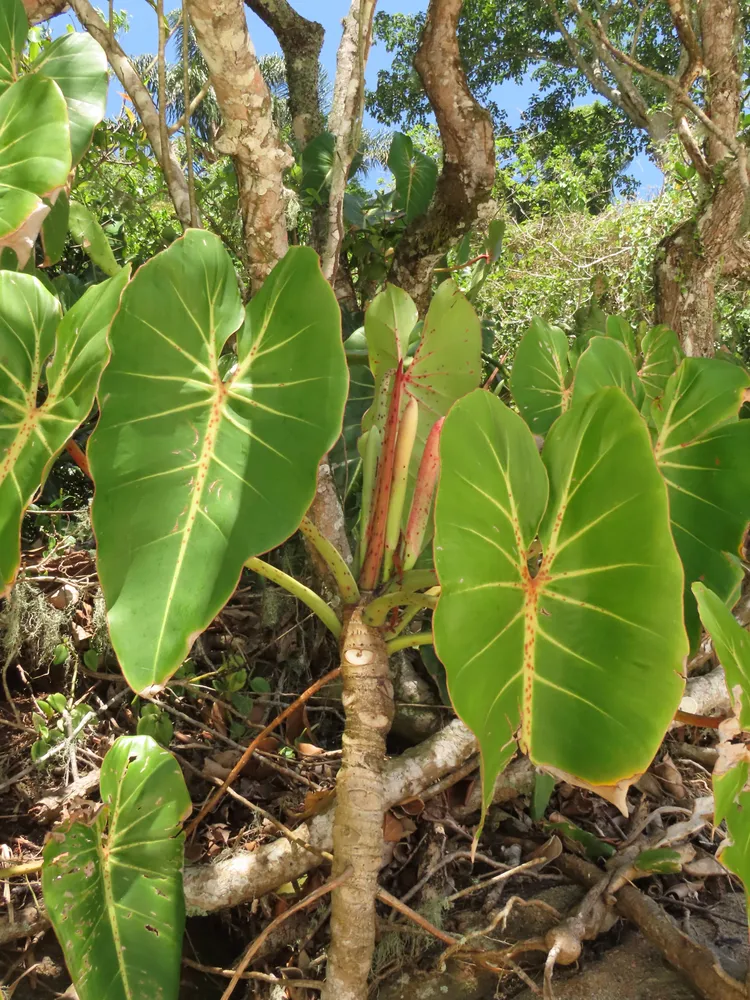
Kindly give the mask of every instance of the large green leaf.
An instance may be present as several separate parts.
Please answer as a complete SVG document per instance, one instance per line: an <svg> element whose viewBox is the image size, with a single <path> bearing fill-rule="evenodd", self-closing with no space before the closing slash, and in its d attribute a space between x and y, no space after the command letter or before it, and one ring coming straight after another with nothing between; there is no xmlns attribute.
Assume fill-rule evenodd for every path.
<svg viewBox="0 0 750 1000"><path fill-rule="evenodd" d="M724 669L728 689L742 729L750 733L750 633L740 625L731 612L715 593L697 581L692 587L702 622L712 639L716 653Z"/></svg>
<svg viewBox="0 0 750 1000"><path fill-rule="evenodd" d="M28 76L16 82L0 95L0 249L7 246L16 251L21 268L25 265L44 218L50 209L41 198L53 199L66 182L71 166L68 119L65 101L55 82L39 76Z"/></svg>
<svg viewBox="0 0 750 1000"><path fill-rule="evenodd" d="M535 434L545 434L560 414L566 410L569 403L570 391L569 385L571 376L568 358L568 340L563 331L536 317L517 347L513 365L510 383L511 390L520 412Z"/></svg>
<svg viewBox="0 0 750 1000"><path fill-rule="evenodd" d="M191 810L191 801L176 759L149 736L120 737L106 755L101 769L100 784L103 809L92 808L88 818L67 820L55 829L45 845L42 881L45 903L80 1000L174 1000L178 997L185 912L182 878L184 836L180 826Z"/></svg>
<svg viewBox="0 0 750 1000"><path fill-rule="evenodd" d="M721 847L718 856L720 862L740 877L745 888L746 900L750 915L750 791L747 787L749 766L747 760L742 760L723 774L714 772L713 785L715 803L714 823L717 827L722 821L726 822L730 843Z"/></svg>
<svg viewBox="0 0 750 1000"><path fill-rule="evenodd" d="M34 276L6 271L0 272L0 459L0 591L11 586L20 564L20 532L23 513L47 475L56 456L91 409L99 379L107 357L106 335L128 277L127 269L119 277L92 287L61 320L59 302ZM38 404L38 396L43 380L47 386L46 398Z"/></svg>
<svg viewBox="0 0 750 1000"><path fill-rule="evenodd" d="M678 337L673 331L664 326L656 326L647 331L641 342L642 362L638 373L647 395L651 400L663 395L668 379L674 372L684 356Z"/></svg>
<svg viewBox="0 0 750 1000"><path fill-rule="evenodd" d="M405 220L407 224L426 212L435 190L438 174L438 166L433 158L415 149L412 139L403 133L394 133L388 156L388 166L395 178L397 195L395 207L404 212Z"/></svg>
<svg viewBox="0 0 750 1000"><path fill-rule="evenodd" d="M571 403L577 405L600 389L609 386L619 386L640 410L643 401L644 390L637 373L632 355L623 342L608 336L593 336L576 366Z"/></svg>
<svg viewBox="0 0 750 1000"><path fill-rule="evenodd" d="M65 100L58 86L52 80L34 75L22 78L0 95L0 184L19 188L48 198L65 184L71 167L68 116Z"/></svg>
<svg viewBox="0 0 750 1000"><path fill-rule="evenodd" d="M97 220L87 207L75 201L71 201L70 206L68 223L71 236L79 243L90 258L105 274L114 275L121 269L115 257L106 234Z"/></svg>
<svg viewBox="0 0 750 1000"><path fill-rule="evenodd" d="M750 378L741 367L713 359L686 358L669 380L660 407L652 407L651 414L656 424L658 435L655 446L657 461L669 488L672 529L685 571L685 619L692 646L698 642L700 626L695 601L690 588L695 581L701 581L725 603L733 605L743 573L738 557L750 516L750 421L739 421L738 414L744 391L750 384Z"/></svg>
<svg viewBox="0 0 750 1000"><path fill-rule="evenodd" d="M73 167L78 164L89 146L96 125L103 119L106 109L108 81L106 54L96 40L87 32L75 32L62 35L45 48L31 67L31 72L42 74L56 82L66 100L70 125L70 143Z"/></svg>
<svg viewBox="0 0 750 1000"><path fill-rule="evenodd" d="M478 390L456 404L446 419L441 438L441 474L436 507L435 563L443 592L434 619L436 649L446 669L455 710L477 735L482 754L485 803L497 775L514 748L516 737L535 763L572 776L607 794L611 785L623 786L647 768L679 703L683 688L682 667L687 645L682 618L682 572L669 527L667 493L653 457L648 430L634 406L618 388L605 388L563 415L549 431L541 457L532 434L521 418L488 392Z"/></svg>
<svg viewBox="0 0 750 1000"><path fill-rule="evenodd" d="M25 9L21 0L3 0L0 4L0 95L17 79L18 63L23 51L29 27Z"/></svg>
<svg viewBox="0 0 750 1000"><path fill-rule="evenodd" d="M370 368L364 364L350 365L349 393L346 406L342 433L330 454L331 467L338 487L344 494L351 485L361 461L357 443L360 435L363 417L372 405L374 393L374 379Z"/></svg>
<svg viewBox="0 0 750 1000"><path fill-rule="evenodd" d="M42 224L41 235L44 252L44 267L48 267L57 263L61 260L68 234L69 212L70 203L66 191L62 190L58 194L54 204Z"/></svg>
<svg viewBox="0 0 750 1000"><path fill-rule="evenodd" d="M365 316L365 330L370 366L377 381L386 374L396 369L397 365L406 359L410 338L418 319L418 312L415 304L407 292L395 285L387 284L384 290L375 297L368 307Z"/></svg>
<svg viewBox="0 0 750 1000"><path fill-rule="evenodd" d="M317 464L340 434L348 380L335 295L322 277L316 253L308 248L292 248L251 301L245 319L233 266L218 237L193 229L139 270L126 292L110 334L112 357L100 384L101 417L88 449L96 489L92 517L98 540L98 568L109 614L110 635L126 678L137 692L163 685L183 661L193 640L212 620L233 592L246 560L279 544L295 530L314 496ZM238 330L238 363L222 382L219 357L229 337Z"/></svg>

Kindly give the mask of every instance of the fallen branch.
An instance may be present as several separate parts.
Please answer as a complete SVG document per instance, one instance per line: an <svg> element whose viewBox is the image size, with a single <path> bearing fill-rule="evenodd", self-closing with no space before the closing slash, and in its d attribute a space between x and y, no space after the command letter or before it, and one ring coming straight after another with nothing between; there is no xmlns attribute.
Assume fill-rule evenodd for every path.
<svg viewBox="0 0 750 1000"><path fill-rule="evenodd" d="M632 885L627 884L618 889L615 898L615 907L618 913L636 925L647 940L659 950L667 961L682 974L705 1000L748 1000L748 994L744 986L726 973L718 963L713 953L681 931L657 903ZM556 860L556 866L566 875L585 887L591 888L602 882L602 871L583 859L567 853Z"/></svg>

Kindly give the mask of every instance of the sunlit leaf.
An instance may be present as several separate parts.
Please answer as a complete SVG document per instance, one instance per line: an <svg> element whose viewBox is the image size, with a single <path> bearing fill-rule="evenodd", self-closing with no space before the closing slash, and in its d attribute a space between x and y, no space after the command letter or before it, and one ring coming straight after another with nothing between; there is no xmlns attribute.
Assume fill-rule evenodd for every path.
<svg viewBox="0 0 750 1000"><path fill-rule="evenodd" d="M111 639L126 678L137 692L161 686L182 664L195 637L209 624L233 592L246 560L281 543L297 528L315 493L317 465L340 433L348 380L337 304L312 248L293 248L276 267L244 312L232 263L218 236L192 229L136 272L111 331L112 356L100 388L101 417L88 449L96 489L92 515L98 542L98 569L108 610ZM237 364L223 382L219 373L219 357L229 337L237 331Z"/></svg>
<svg viewBox="0 0 750 1000"><path fill-rule="evenodd" d="M77 241L91 259L105 274L114 275L120 270L120 266L115 258L108 239L103 229L90 210L83 205L75 201L70 201L69 228L73 239Z"/></svg>
<svg viewBox="0 0 750 1000"><path fill-rule="evenodd" d="M119 277L92 287L62 319L58 300L30 275L0 271L0 481L0 586L4 591L13 583L20 561L20 534L22 515L46 477L56 456L90 411L101 372L107 357L106 334L129 275L125 269ZM40 385L46 374L47 395L39 402Z"/></svg>
<svg viewBox="0 0 750 1000"><path fill-rule="evenodd" d="M572 404L577 405L600 389L609 386L619 386L640 410L644 396L644 390L638 376L632 355L621 341L610 337L594 336L581 356L576 367L572 396Z"/></svg>
<svg viewBox="0 0 750 1000"><path fill-rule="evenodd" d="M488 392L476 391L454 405L444 424L441 447L442 469L436 507L435 561L443 592L434 617L435 649L445 665L454 708L479 739L485 801L489 800L495 777L514 750L517 738L536 764L575 777L598 790L632 780L648 766L679 703L683 687L681 672L687 645L682 618L682 572L669 527L666 489L656 466L647 427L630 401L616 388L606 388L564 414L552 427L540 457L532 434L521 418Z"/></svg>
<svg viewBox="0 0 750 1000"><path fill-rule="evenodd" d="M660 397L664 392L668 380L684 357L677 335L665 326L657 326L650 329L643 337L641 347L643 357L640 369L638 373L647 395L651 400Z"/></svg>
<svg viewBox="0 0 750 1000"><path fill-rule="evenodd" d="M20 0L4 0L0 5L0 95L18 78L18 64L22 54L28 32L28 21L23 4Z"/></svg>
<svg viewBox="0 0 750 1000"><path fill-rule="evenodd" d="M534 433L545 434L553 423L568 407L570 395L570 367L568 359L568 340L563 331L536 317L517 347L512 369L510 387L520 412Z"/></svg>
<svg viewBox="0 0 750 1000"><path fill-rule="evenodd" d="M698 642L700 625L694 597L690 589L693 582L700 581L728 605L735 602L743 572L739 559L740 549L750 518L750 421L737 419L744 392L750 384L750 377L741 367L713 359L686 358L669 380L659 407L652 407L651 414L658 432L655 449L658 464L669 488L672 529L685 571L685 620L692 646Z"/></svg>

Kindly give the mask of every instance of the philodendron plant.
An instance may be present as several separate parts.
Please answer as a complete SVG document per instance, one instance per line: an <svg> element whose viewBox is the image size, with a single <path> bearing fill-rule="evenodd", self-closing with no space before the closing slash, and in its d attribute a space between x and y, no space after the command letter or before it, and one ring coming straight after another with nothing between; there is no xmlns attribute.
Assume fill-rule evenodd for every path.
<svg viewBox="0 0 750 1000"><path fill-rule="evenodd" d="M1 475L5 588L18 570L20 519L55 456L91 408L98 384L98 423L89 447L98 566L113 645L126 678L136 692L154 694L167 685L194 641L230 597L245 566L304 599L339 639L347 724L334 830L334 874L355 873L334 892L329 977L355 994L365 988L374 936L374 895L381 858L383 795L380 769L393 707L387 655L398 649L435 642L445 666L454 705L479 738L485 795L518 741L539 766L621 801L630 782L647 767L681 698L686 636L682 561L713 580L731 601L737 575L729 557L747 520L748 474L734 456L750 425L736 419L747 376L727 363L681 360L674 344L647 365L622 323L575 354L538 323L520 349L513 380L522 417L479 388L481 333L475 310L451 281L441 283L423 323L406 293L388 285L370 305L363 328L373 399L362 420L360 507L351 567L305 515L315 492L317 464L341 434L348 379L338 306L312 249L292 248L245 309L231 262L218 237L192 229L130 278L125 270L93 289L66 315L36 277L6 273L0 311L3 434L7 441ZM56 831L45 853L47 900L81 999L128 996L135 982L143 995L177 996L182 913L178 827L184 804L178 772L164 764L166 752L145 738L115 745L102 814L80 816ZM328 564L340 589L340 610L260 557L299 528ZM163 960L153 964L119 948L124 897L137 891L126 870L141 849L160 890L133 915L134 942L159 929ZM105 994L78 937L66 930L71 885L102 941L112 978ZM161 768L178 804L132 842L126 808L147 804L146 776ZM550 400L522 381L525 351L537 370L552 357L547 341L556 345L552 420L537 414ZM713 537L689 520L698 497L721 497L723 534ZM674 540L682 524L706 541L703 554ZM411 619L436 607L434 631L410 632ZM133 774L132 800L115 792ZM170 851L158 853L169 828Z"/></svg>

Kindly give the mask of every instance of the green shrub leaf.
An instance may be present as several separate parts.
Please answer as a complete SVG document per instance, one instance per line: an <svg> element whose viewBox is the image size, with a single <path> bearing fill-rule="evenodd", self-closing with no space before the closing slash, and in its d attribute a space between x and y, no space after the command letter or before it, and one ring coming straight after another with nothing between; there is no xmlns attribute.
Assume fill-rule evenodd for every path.
<svg viewBox="0 0 750 1000"><path fill-rule="evenodd" d="M25 9L21 0L5 0L0 6L0 95L17 79L18 63L22 55L29 27Z"/></svg>
<svg viewBox="0 0 750 1000"><path fill-rule="evenodd" d="M713 777L713 787L715 804L714 823L718 827L725 820L730 841L721 847L717 857L721 862L741 879L745 888L746 900L750 912L750 792L747 788L749 764L746 759L738 762L726 772L720 774L715 771Z"/></svg>
<svg viewBox="0 0 750 1000"><path fill-rule="evenodd" d="M651 413L657 428L655 452L660 469L668 485L673 534L685 571L685 621L692 647L698 643L700 626L695 600L689 587L700 580L725 603L734 604L743 572L738 557L750 516L750 421L737 419L744 392L750 384L750 377L741 367L713 359L686 358L668 381L660 407L652 407Z"/></svg>
<svg viewBox="0 0 750 1000"><path fill-rule="evenodd" d="M677 335L666 326L656 326L648 331L644 336L641 343L642 361L639 376L648 397L654 399L663 395L668 380L684 357Z"/></svg>
<svg viewBox="0 0 750 1000"><path fill-rule="evenodd" d="M134 1000L142 997L177 1000L185 913L182 884L183 836L180 826L191 810L191 802L177 761L149 736L119 737L103 761L100 783L103 808L85 820L72 819L58 826L45 844L42 883L46 906L80 1000Z"/></svg>
<svg viewBox="0 0 750 1000"><path fill-rule="evenodd" d="M750 732L750 633L740 625L731 612L715 593L698 581L692 585L693 593L697 601L699 613L704 626L710 635L720 662L724 669L728 690L742 729Z"/></svg>
<svg viewBox="0 0 750 1000"><path fill-rule="evenodd" d="M120 266L115 258L108 239L103 229L97 220L87 207L75 201L70 201L68 225L71 235L82 247L85 252L97 266L107 275L114 275L119 272Z"/></svg>
<svg viewBox="0 0 750 1000"><path fill-rule="evenodd" d="M510 387L521 414L535 434L546 434L553 422L568 408L570 393L570 367L568 359L569 342L563 331L536 317L517 347L512 370Z"/></svg>
<svg viewBox="0 0 750 1000"><path fill-rule="evenodd" d="M121 275L91 288L61 320L59 303L35 277L20 273L0 271L0 456L0 589L10 587L20 564L20 533L22 516L65 443L91 410L99 378L107 357L106 335L130 273L124 269ZM46 369L47 397L37 406L37 398L46 362L53 355Z"/></svg>
<svg viewBox="0 0 750 1000"><path fill-rule="evenodd" d="M441 440L442 470L436 505L435 563L443 592L433 621L437 651L446 668L455 710L477 735L482 755L484 801L488 803L496 776L514 750L516 738L537 765L566 774L621 803L620 791L647 768L678 705L683 688L682 665L687 646L682 617L682 572L669 527L666 489L655 465L648 430L635 408L617 388L605 388L563 415L550 431L540 458L533 436L522 419L491 394L480 390L457 402L446 419Z"/></svg>
<svg viewBox="0 0 750 1000"><path fill-rule="evenodd" d="M251 301L245 319L233 266L218 237L193 229L137 272L111 330L112 358L103 376L100 394L101 417L88 449L96 488L93 519L98 541L98 568L109 615L111 639L128 682L138 692L161 687L183 662L193 641L231 596L246 560L277 545L295 531L314 496L317 465L340 433L348 379L336 299L321 273L317 256L310 248L292 248ZM237 365L224 382L219 375L219 358L229 336L237 331Z"/></svg>
<svg viewBox="0 0 750 1000"><path fill-rule="evenodd" d="M632 401L639 410L644 399L644 389L638 377L632 355L622 341L610 337L593 336L576 366L572 397L572 404L577 405L600 389L609 386L618 386Z"/></svg>
<svg viewBox="0 0 750 1000"><path fill-rule="evenodd" d="M407 224L426 212L435 190L438 174L438 164L429 156L414 148L413 139L402 133L394 133L388 156L388 166L395 178L397 195L395 207L404 213Z"/></svg>

